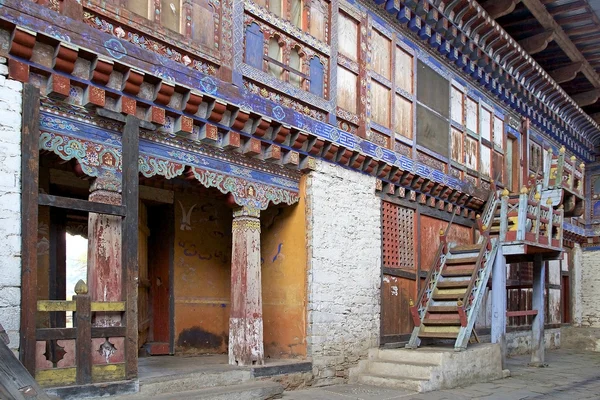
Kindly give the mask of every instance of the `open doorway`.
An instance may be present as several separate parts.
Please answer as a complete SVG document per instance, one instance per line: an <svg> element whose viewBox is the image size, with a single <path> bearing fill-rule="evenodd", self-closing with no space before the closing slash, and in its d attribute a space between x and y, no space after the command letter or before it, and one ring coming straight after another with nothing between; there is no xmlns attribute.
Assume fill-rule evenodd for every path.
<svg viewBox="0 0 600 400"><path fill-rule="evenodd" d="M157 204L140 202L138 232L138 264L139 270L138 293L138 343L140 350L140 356L151 355L165 355L174 353L172 334L173 328L172 308L173 306L170 294L172 293L172 271L173 227L173 209L171 204Z"/></svg>

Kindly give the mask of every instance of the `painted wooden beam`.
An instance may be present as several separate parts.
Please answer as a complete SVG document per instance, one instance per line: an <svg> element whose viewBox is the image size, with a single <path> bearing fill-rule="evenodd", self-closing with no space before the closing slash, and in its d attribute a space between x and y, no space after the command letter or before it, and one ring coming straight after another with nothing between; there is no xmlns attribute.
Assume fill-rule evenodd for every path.
<svg viewBox="0 0 600 400"><path fill-rule="evenodd" d="M521 47L529 54L532 55L543 51L554 38L554 31L550 29L539 34L529 37L518 42Z"/></svg>
<svg viewBox="0 0 600 400"><path fill-rule="evenodd" d="M581 107L593 104L600 98L600 89L595 89L590 91L577 94L572 96L573 100Z"/></svg>
<svg viewBox="0 0 600 400"><path fill-rule="evenodd" d="M558 83L568 82L574 79L578 73L582 70L583 66L583 62L579 61L580 62L575 62L554 70L549 71L550 76Z"/></svg>
<svg viewBox="0 0 600 400"><path fill-rule="evenodd" d="M595 88L600 88L600 77L592 66L585 59L580 51L572 42L569 37L556 21L543 4L538 0L522 0L523 3L536 18L543 27L554 31L554 40L563 50L568 57L574 62L583 60L583 64L582 71Z"/></svg>
<svg viewBox="0 0 600 400"><path fill-rule="evenodd" d="M487 12L491 18L496 19L503 16L507 15L513 12L516 6L521 0L488 0L481 4Z"/></svg>

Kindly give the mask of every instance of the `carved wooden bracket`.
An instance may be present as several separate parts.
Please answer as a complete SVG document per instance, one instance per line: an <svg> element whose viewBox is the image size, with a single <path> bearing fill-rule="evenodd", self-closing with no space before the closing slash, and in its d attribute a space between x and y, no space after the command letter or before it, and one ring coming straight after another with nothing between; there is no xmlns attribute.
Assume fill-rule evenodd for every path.
<svg viewBox="0 0 600 400"><path fill-rule="evenodd" d="M554 38L555 33L554 30L547 30L541 33L522 40L518 42L521 47L529 54L532 55L543 51Z"/></svg>
<svg viewBox="0 0 600 400"><path fill-rule="evenodd" d="M63 42L61 42L57 47L55 51L53 62L54 63L53 68L59 71L71 74L75 67L75 63L78 57L78 49Z"/></svg>

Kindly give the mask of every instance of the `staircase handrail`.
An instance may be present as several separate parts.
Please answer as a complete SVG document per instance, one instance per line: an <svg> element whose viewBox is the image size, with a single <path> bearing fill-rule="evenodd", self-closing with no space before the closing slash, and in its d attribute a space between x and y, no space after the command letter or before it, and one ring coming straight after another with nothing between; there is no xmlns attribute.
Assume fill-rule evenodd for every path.
<svg viewBox="0 0 600 400"><path fill-rule="evenodd" d="M416 307L421 321L424 317L424 312L420 311L425 309L430 299L424 299L427 288L432 279L434 273L442 270L441 256L447 252L447 236L456 214L457 214L455 209L445 230L440 230L440 243L432 267L429 269L427 277L419 293L416 305L410 307L412 308Z"/></svg>
<svg viewBox="0 0 600 400"><path fill-rule="evenodd" d="M461 326L466 326L466 316L464 317L465 308L468 304L469 299L480 268L481 263L486 251L490 251L491 249L490 231L491 227L488 227L480 224L479 228L482 239L481 246L471 277L467 290L460 304L458 304L459 313L461 316Z"/></svg>

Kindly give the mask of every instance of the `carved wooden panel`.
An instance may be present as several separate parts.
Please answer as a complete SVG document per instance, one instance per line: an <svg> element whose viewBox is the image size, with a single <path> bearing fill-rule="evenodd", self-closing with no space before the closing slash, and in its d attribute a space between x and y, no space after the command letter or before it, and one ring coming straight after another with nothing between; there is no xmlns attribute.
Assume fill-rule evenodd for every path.
<svg viewBox="0 0 600 400"><path fill-rule="evenodd" d="M192 29L192 39L196 42L200 43L205 46L213 49L215 45L215 11L207 0L196 0L191 5L192 11L191 9L192 20L194 21Z"/></svg>
<svg viewBox="0 0 600 400"><path fill-rule="evenodd" d="M340 53L349 58L355 61L358 61L358 21L355 20L343 13L340 13L338 19L338 48Z"/></svg>
<svg viewBox="0 0 600 400"><path fill-rule="evenodd" d="M501 182L505 182L504 177L504 156L501 154L497 152L493 152L492 157L493 179L497 179Z"/></svg>
<svg viewBox="0 0 600 400"><path fill-rule="evenodd" d="M420 228L418 237L420 245L420 266L421 270L429 270L434 260L440 241L440 230L445 230L449 222L427 216L420 215ZM453 224L448 234L448 242L456 244L473 244L473 233L472 229L461 225Z"/></svg>
<svg viewBox="0 0 600 400"><path fill-rule="evenodd" d="M390 90L376 81L372 80L371 85L371 112L373 121L385 127L390 127L391 90Z"/></svg>
<svg viewBox="0 0 600 400"><path fill-rule="evenodd" d="M463 136L464 136L462 132L452 127L451 132L451 159L458 162L462 164L463 162Z"/></svg>
<svg viewBox="0 0 600 400"><path fill-rule="evenodd" d="M538 171L542 172L543 167L542 163L543 163L542 147L538 144L530 140L529 145L529 169L535 172Z"/></svg>
<svg viewBox="0 0 600 400"><path fill-rule="evenodd" d="M390 40L376 30L373 30L371 39L372 51L372 68L375 72L389 80L391 77L391 60L392 56L391 52L392 44Z"/></svg>
<svg viewBox="0 0 600 400"><path fill-rule="evenodd" d="M415 214L414 210L384 201L382 204L382 218L383 230L382 234L383 240L383 250L384 266L390 268L394 268L415 269L414 246L414 238Z"/></svg>
<svg viewBox="0 0 600 400"><path fill-rule="evenodd" d="M481 167L480 171L483 175L487 176L491 176L491 149L488 147L482 144L481 149Z"/></svg>
<svg viewBox="0 0 600 400"><path fill-rule="evenodd" d="M396 132L401 135L407 138L412 139L413 135L413 107L412 102L399 95L396 95L395 108L395 114L394 118L395 120L394 127Z"/></svg>
<svg viewBox="0 0 600 400"><path fill-rule="evenodd" d="M394 74L396 87L404 90L409 93L413 94L413 57L402 49L396 46L395 63L395 69Z"/></svg>
<svg viewBox="0 0 600 400"><path fill-rule="evenodd" d="M479 142L471 137L467 137L465 141L465 164L469 169L477 170L478 166L478 152Z"/></svg>
<svg viewBox="0 0 600 400"><path fill-rule="evenodd" d="M398 215L400 207L392 203L383 201L382 204L382 227L383 249L383 266L390 268L397 268L400 266L398 249L400 241L400 233L398 225Z"/></svg>
<svg viewBox="0 0 600 400"><path fill-rule="evenodd" d="M353 72L345 68L338 65L337 72L338 83L337 84L337 99L339 107L355 114L357 113L358 83L358 76Z"/></svg>
<svg viewBox="0 0 600 400"><path fill-rule="evenodd" d="M470 130L475 133L479 133L478 126L478 104L472 98L467 98L466 105L466 127Z"/></svg>
<svg viewBox="0 0 600 400"><path fill-rule="evenodd" d="M451 117L453 121L457 122L462 125L464 124L464 94L460 90L453 86L451 89Z"/></svg>
<svg viewBox="0 0 600 400"><path fill-rule="evenodd" d="M493 138L494 144L500 148L500 149L504 149L504 121L500 118L496 116L494 118L494 127Z"/></svg>
<svg viewBox="0 0 600 400"><path fill-rule="evenodd" d="M493 140L492 139L491 134L491 127L492 119L491 121L492 116L491 112L487 110L484 108L482 108L481 113L481 129L480 133L482 137L483 138L489 141Z"/></svg>
<svg viewBox="0 0 600 400"><path fill-rule="evenodd" d="M164 0L159 1L161 5L160 14L160 21L161 25L172 30L177 32L181 32L180 26L181 18L181 3L178 1Z"/></svg>
<svg viewBox="0 0 600 400"><path fill-rule="evenodd" d="M310 5L310 34L314 37L322 41L327 41L327 22L329 14L329 4L323 0L311 0Z"/></svg>

